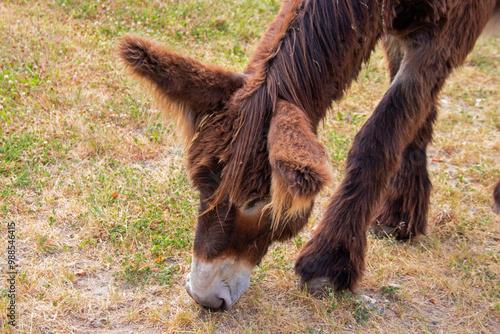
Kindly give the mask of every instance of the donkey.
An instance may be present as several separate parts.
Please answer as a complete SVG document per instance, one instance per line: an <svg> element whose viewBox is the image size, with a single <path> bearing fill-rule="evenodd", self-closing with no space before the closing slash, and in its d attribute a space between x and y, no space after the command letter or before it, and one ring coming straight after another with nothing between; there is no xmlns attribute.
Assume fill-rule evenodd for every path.
<svg viewBox="0 0 500 334"><path fill-rule="evenodd" d="M199 192L199 212L194 241L191 271L186 280L186 291L198 303L212 309L230 309L248 287L252 269L260 262L272 242L286 240L296 235L307 224L317 194L331 181L331 169L326 149L316 138L318 124L325 116L333 101L341 99L380 40L386 50L389 66L391 85L370 118L355 137L347 159L345 177L328 204L325 215L297 259L295 269L303 286L313 293L329 287L354 291L363 273L368 229L373 226L402 240L419 236L426 231L431 183L427 172L426 149L432 138L432 127L436 118L438 94L452 71L463 63L487 24L500 18L500 0L284 0L280 11L263 36L243 73L236 73L177 54L150 40L134 35L125 35L119 46L120 57L132 75L150 84L157 100L163 108L176 118L188 144L187 163L191 182ZM500 181L495 188L496 211L500 208Z"/></svg>

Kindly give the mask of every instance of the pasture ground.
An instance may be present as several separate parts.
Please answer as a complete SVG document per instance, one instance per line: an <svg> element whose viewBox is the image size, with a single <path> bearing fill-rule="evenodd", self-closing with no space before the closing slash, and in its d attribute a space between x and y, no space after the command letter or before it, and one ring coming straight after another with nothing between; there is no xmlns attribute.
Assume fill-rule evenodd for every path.
<svg viewBox="0 0 500 334"><path fill-rule="evenodd" d="M148 2L137 0L65 0L0 1L0 327L3 332L40 333L332 333L336 332L379 333L434 332L439 333L500 333L500 217L492 212L492 186L500 175L500 39L482 39L463 67L450 78L441 96L440 114L428 158L434 187L427 235L407 243L369 237L366 272L357 294L342 293L319 299L308 296L296 288L297 278L293 270L294 260L321 216L326 203L342 177L345 158L354 135L377 104L389 84L383 52L377 50L342 102L334 104L320 131L321 140L327 145L335 171L335 183L318 199L314 215L305 231L291 241L273 245L261 264L253 271L251 286L230 312L212 313L195 304L184 291L184 279L189 270L197 207L197 194L190 187L184 163L184 148L176 142L175 125L161 118L145 88L124 75L116 54L116 45L123 33L134 32L161 41L179 53L235 70L242 70L259 38L278 9L280 1L161 0ZM8 222L15 222L17 266L16 287L17 328L13 329L7 323Z"/></svg>

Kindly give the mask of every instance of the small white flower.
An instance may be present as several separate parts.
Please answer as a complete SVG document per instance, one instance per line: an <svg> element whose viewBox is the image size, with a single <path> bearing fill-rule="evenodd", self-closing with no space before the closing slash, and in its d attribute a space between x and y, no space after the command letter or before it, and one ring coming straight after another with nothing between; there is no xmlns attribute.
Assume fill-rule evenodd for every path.
<svg viewBox="0 0 500 334"><path fill-rule="evenodd" d="M4 75L4 79L8 79L10 77L8 75Z"/></svg>

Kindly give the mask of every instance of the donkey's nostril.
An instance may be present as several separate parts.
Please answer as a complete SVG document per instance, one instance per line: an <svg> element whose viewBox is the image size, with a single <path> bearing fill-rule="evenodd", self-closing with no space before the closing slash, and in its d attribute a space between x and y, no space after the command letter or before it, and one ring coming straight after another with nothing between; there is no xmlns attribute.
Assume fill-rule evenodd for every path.
<svg viewBox="0 0 500 334"><path fill-rule="evenodd" d="M227 309L225 301L226 300L222 299L221 298L222 302L219 308L220 308L221 311L228 310L228 307Z"/></svg>
<svg viewBox="0 0 500 334"><path fill-rule="evenodd" d="M231 298L221 298L222 302L220 306L220 310L223 311L227 311L231 309L233 305L230 299Z"/></svg>
<svg viewBox="0 0 500 334"><path fill-rule="evenodd" d="M222 299L213 298L215 299L200 300L199 304L214 311L216 311L223 310L224 300Z"/></svg>
<svg viewBox="0 0 500 334"><path fill-rule="evenodd" d="M219 298L213 295L208 295L202 296L198 295L195 293L193 293L192 296L195 301L199 304L205 307L209 308L213 310L224 310L223 306L225 305L224 299Z"/></svg>

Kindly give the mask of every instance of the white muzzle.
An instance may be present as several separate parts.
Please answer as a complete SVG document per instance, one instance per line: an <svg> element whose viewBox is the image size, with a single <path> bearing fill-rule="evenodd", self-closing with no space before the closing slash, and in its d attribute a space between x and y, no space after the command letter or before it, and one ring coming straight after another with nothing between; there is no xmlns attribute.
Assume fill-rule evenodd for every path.
<svg viewBox="0 0 500 334"><path fill-rule="evenodd" d="M249 286L252 269L249 265L238 262L232 259L217 259L209 263L204 263L193 258L191 269L191 273L187 276L185 286L188 294L200 305L213 309L229 310Z"/></svg>

